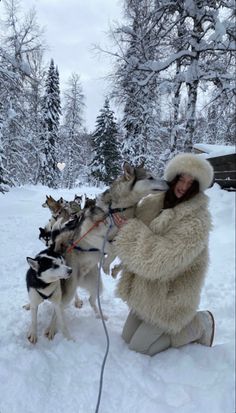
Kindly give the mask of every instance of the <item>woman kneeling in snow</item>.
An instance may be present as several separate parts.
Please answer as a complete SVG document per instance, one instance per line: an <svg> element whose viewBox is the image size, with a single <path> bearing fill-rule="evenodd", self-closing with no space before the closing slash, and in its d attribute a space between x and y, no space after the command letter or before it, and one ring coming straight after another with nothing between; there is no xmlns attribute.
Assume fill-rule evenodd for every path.
<svg viewBox="0 0 236 413"><path fill-rule="evenodd" d="M146 197L139 204L136 211L136 217L121 227L114 243L115 250L122 262L123 270L121 277L118 283L117 293L129 306L130 312L123 328L122 337L127 342L130 349L152 356L170 347L178 347L192 342L196 342L208 346L212 345L214 333L214 317L209 311L197 311L200 299L200 295L208 264L208 240L211 227L211 219L208 207L208 198L203 192L211 185L213 178L213 169L208 161L194 154L179 154L167 164L164 176L169 185L169 190L165 193L160 193Z"/></svg>

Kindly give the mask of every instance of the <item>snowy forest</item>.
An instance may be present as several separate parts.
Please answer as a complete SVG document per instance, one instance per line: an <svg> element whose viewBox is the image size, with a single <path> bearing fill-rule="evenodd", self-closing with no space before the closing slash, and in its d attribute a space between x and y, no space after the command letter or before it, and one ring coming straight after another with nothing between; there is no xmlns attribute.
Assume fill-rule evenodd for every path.
<svg viewBox="0 0 236 413"><path fill-rule="evenodd" d="M35 10L22 12L19 0L1 0L0 5L0 192L5 192L12 186L41 183L52 188L66 187L70 189L79 184L107 184L119 175L122 163L125 159L135 165L144 161L146 166L154 172L161 175L165 162L180 151L191 152L195 143L234 144L236 122L235 51L235 6L233 0L122 0L123 19L110 28L110 49L98 46L99 53L109 55L113 60L112 70L109 76L110 94L104 98L104 104L98 114L94 130L88 131L85 120L86 109L84 92L79 73L71 73L64 91L60 86L60 69L52 56L48 63L45 58L46 36L39 24ZM116 114L111 108L112 101L123 115L117 120ZM56 165L62 161L66 164L62 173Z"/></svg>

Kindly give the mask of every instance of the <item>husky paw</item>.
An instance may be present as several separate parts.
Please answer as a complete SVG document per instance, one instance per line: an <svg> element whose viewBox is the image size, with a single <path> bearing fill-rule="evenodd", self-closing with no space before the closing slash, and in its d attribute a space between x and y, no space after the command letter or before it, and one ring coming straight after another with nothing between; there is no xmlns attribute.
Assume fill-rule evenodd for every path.
<svg viewBox="0 0 236 413"><path fill-rule="evenodd" d="M26 304L21 307L28 311L29 309L30 311L30 303Z"/></svg>
<svg viewBox="0 0 236 413"><path fill-rule="evenodd" d="M121 271L121 266L119 265L117 265L113 267L111 271L111 274L113 278L116 278L120 271Z"/></svg>
<svg viewBox="0 0 236 413"><path fill-rule="evenodd" d="M76 308L82 308L83 304L83 301L79 299L75 299L74 304Z"/></svg>
<svg viewBox="0 0 236 413"><path fill-rule="evenodd" d="M37 334L30 331L29 332L27 336L27 337L30 342L30 343L35 344L36 344L37 340Z"/></svg>
<svg viewBox="0 0 236 413"><path fill-rule="evenodd" d="M54 337L56 333L56 331L53 327L52 329L50 325L45 331L44 334L49 340L53 340Z"/></svg>

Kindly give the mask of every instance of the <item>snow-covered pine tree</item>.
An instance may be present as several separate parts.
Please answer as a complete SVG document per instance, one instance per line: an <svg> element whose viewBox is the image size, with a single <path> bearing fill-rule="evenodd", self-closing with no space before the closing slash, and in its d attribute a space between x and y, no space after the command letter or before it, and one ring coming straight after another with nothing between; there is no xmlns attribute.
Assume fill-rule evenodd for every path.
<svg viewBox="0 0 236 413"><path fill-rule="evenodd" d="M152 25L154 40L156 44L156 52L153 59L148 53L142 53L142 60L137 53L132 59L126 52L134 45L131 41L135 33L134 27L130 25L122 26L113 32L117 44L119 49L116 53L112 53L116 58L119 68L128 67L133 79L137 73L143 73L142 84L147 85L149 80L158 76L159 92L165 90L165 84L171 85L174 96L174 123L178 118L184 93L187 97L185 120L181 132L182 150L191 152L194 139L199 91L207 88L212 85L221 84L223 90L232 88L233 77L226 67L217 64L224 55L230 56L231 61L234 61L235 45L235 37L232 18L224 13L229 9L233 17L233 2L226 2L222 0L190 0L184 1L148 0L144 1L126 0L125 5L131 8L137 5L141 10L143 4L148 6L152 12ZM131 104L138 97L138 92L134 89L133 97L129 103ZM143 41L146 37L145 32L142 38L137 37L139 45L144 45ZM172 124L172 143L175 143L174 129L176 125ZM124 49L129 35L129 47ZM173 77L174 69L175 64L177 74ZM142 25L145 29L147 18ZM146 46L142 50L146 52ZM117 82L120 86L122 83Z"/></svg>
<svg viewBox="0 0 236 413"><path fill-rule="evenodd" d="M30 175L30 169L28 164L26 155L28 143L30 139L30 123L27 111L29 107L26 90L29 84L33 79L31 76L31 60L32 54L42 49L42 33L37 24L35 12L31 10L25 14L21 13L19 1L15 0L4 0L3 5L5 14L0 23L0 91L1 113L3 119L2 126L2 140L4 151L4 167L11 173L11 184L25 183Z"/></svg>
<svg viewBox="0 0 236 413"><path fill-rule="evenodd" d="M31 73L32 81L28 83L25 93L27 104L25 112L28 135L28 140L26 146L26 152L25 156L28 164L28 172L27 177L29 183L37 184L38 180L40 165L40 143L42 123L42 100L44 89L46 72L43 61L43 55L42 51L37 51L32 54L30 61Z"/></svg>
<svg viewBox="0 0 236 413"><path fill-rule="evenodd" d="M2 134L1 129L2 131L3 120L1 117L1 103L0 106L0 192L3 193L7 192L10 185L12 185L12 183L9 176L9 173L4 166L4 161L6 161L4 154L4 150L2 142Z"/></svg>
<svg viewBox="0 0 236 413"><path fill-rule="evenodd" d="M174 49L170 49L170 55L161 65L156 63L156 69L158 72L166 69L174 64L181 69L177 71L174 81L174 90L178 91L178 86L180 82L185 86L185 90L187 94L187 101L185 117L184 130L182 130L182 150L187 152L192 150L193 143L195 138L196 132L197 105L200 92L206 91L208 87L216 87L222 91L219 94L232 90L233 81L233 71L229 70L229 66L227 60L235 63L235 43L232 29L233 25L232 18L226 14L228 10L233 11L233 2L226 2L219 0L210 1L208 0L190 0L186 1L177 1L171 6L175 12L172 18L172 29L170 32L169 43L175 46L177 41L180 47ZM150 64L150 71L155 69L154 62L148 62L148 67ZM207 99L207 91L204 98ZM179 35L176 37L176 30ZM201 93L202 97L205 93Z"/></svg>
<svg viewBox="0 0 236 413"><path fill-rule="evenodd" d="M206 124L204 132L204 139L206 143L234 144L236 132L236 103L235 62L235 52L231 49L236 40L235 23L235 3L230 2L220 2L224 9L224 21L216 20L214 31L210 37L211 42L215 43L216 52L213 51L207 52L207 58L204 65L204 72L205 82L211 82L211 87L208 91L208 98L204 100L204 109L203 111ZM224 50L217 50L219 46ZM198 131L198 136L203 131Z"/></svg>
<svg viewBox="0 0 236 413"><path fill-rule="evenodd" d="M205 141L206 143L217 144L228 144L235 145L236 127L236 98L233 90L229 91L226 90L222 92L220 86L220 91L214 88L210 96L211 100L207 105L207 112L204 119L206 125L204 130L204 134L201 139L201 142ZM199 134L203 134L202 131L202 127L197 129Z"/></svg>
<svg viewBox="0 0 236 413"><path fill-rule="evenodd" d="M227 55L231 62L235 53L235 42L231 37L231 33L232 23L230 24L226 15L226 2L219 0L199 0L195 2L191 1L184 4L186 17L191 23L188 33L189 43L189 49L191 53L185 74L185 80L187 87L188 97L188 101L186 119L186 128L184 148L185 152L191 150L193 145L195 130L197 101L201 87L205 89L210 85L220 87L222 94L227 89L231 89L234 81L233 71L230 73L227 63ZM231 2L228 2L228 8Z"/></svg>
<svg viewBox="0 0 236 413"><path fill-rule="evenodd" d="M54 188L58 187L59 183L59 171L57 167L57 164L59 160L58 153L58 146L59 122L61 111L60 102L59 76L57 67L56 69L52 58L48 71L45 88L45 93L43 98L42 111L43 109L42 120L42 129L40 141L40 167L38 180L44 185Z"/></svg>
<svg viewBox="0 0 236 413"><path fill-rule="evenodd" d="M119 175L120 169L120 158L118 142L117 130L117 126L115 118L114 113L110 108L110 104L108 98L106 98L103 108L100 111L100 115L97 116L96 124L96 128L92 136L92 147L94 152L94 156L91 163L91 175L95 180L97 182L101 182L105 184L109 184L111 182Z"/></svg>
<svg viewBox="0 0 236 413"><path fill-rule="evenodd" d="M62 159L66 166L63 173L63 183L66 187L71 188L75 185L76 180L80 174L83 174L84 165L86 160L85 153L86 142L84 141L83 118L83 113L85 104L83 91L79 76L79 75L73 72L68 81L68 86L64 93L64 103L63 107L64 119L60 135L61 137Z"/></svg>
<svg viewBox="0 0 236 413"><path fill-rule="evenodd" d="M122 156L126 159L134 164L138 164L145 160L146 167L155 168L156 160L155 156L158 151L160 143L157 132L159 125L159 115L157 85L157 76L150 74L147 77L145 71L138 68L138 64L142 64L147 60L154 60L156 52L156 33L155 24L153 21L153 9L152 1L148 0L125 0L125 13L127 20L127 24L118 28L114 32L115 36L118 40L120 46L123 50L123 58L119 63L115 76L116 85L115 88L115 94L124 106L123 124L126 132L122 145Z"/></svg>

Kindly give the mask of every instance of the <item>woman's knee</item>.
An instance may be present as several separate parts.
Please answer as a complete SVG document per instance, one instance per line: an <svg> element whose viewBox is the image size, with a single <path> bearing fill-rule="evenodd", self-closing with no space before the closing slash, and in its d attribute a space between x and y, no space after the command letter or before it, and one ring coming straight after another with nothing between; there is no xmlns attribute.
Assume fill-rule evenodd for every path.
<svg viewBox="0 0 236 413"><path fill-rule="evenodd" d="M153 356L167 349L171 346L171 341L169 336L164 334L150 346L147 353L149 356Z"/></svg>
<svg viewBox="0 0 236 413"><path fill-rule="evenodd" d="M153 326L144 322L142 322L132 337L129 344L129 348L134 351L139 352L143 354L149 354L149 348L164 334L163 330L155 326Z"/></svg>
<svg viewBox="0 0 236 413"><path fill-rule="evenodd" d="M131 340L136 331L142 322L133 312L130 312L126 320L122 333L122 337L126 343L130 343Z"/></svg>

